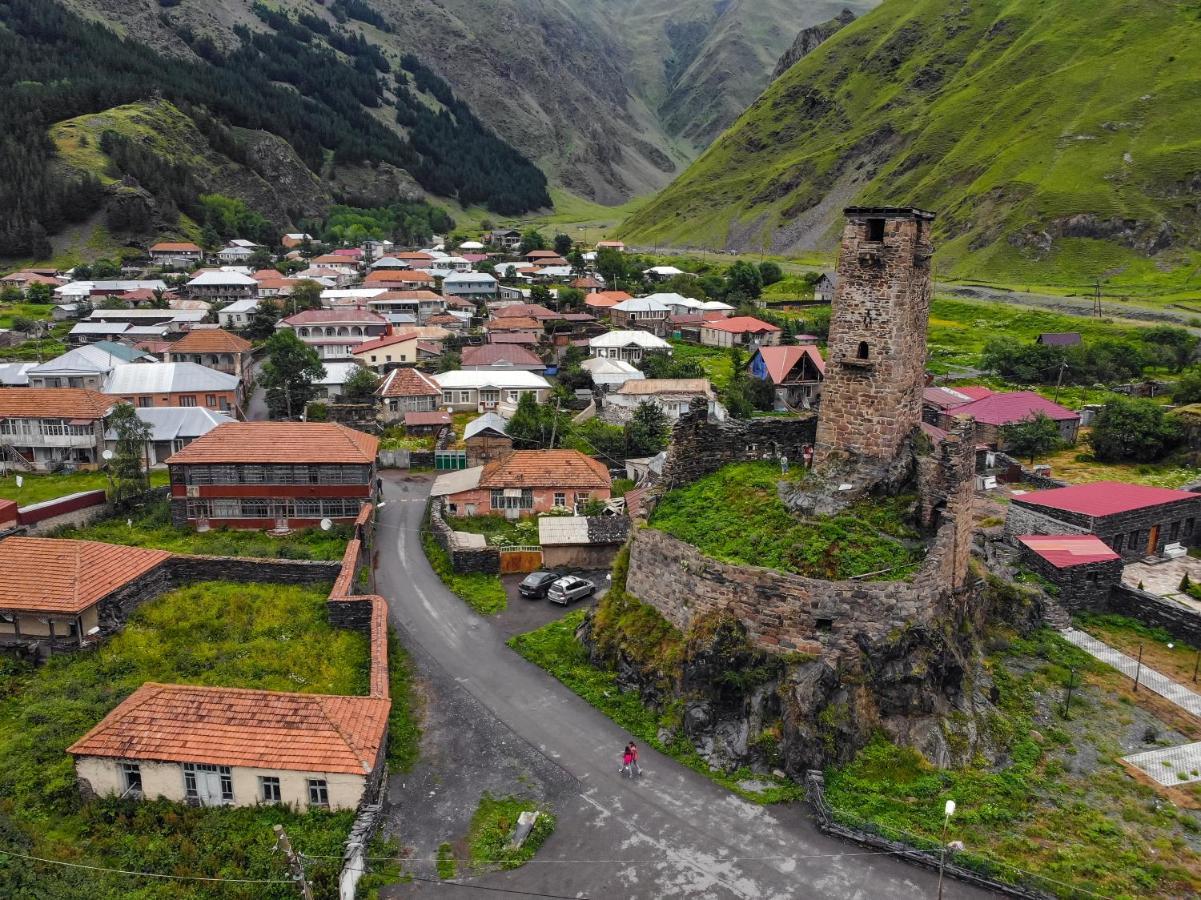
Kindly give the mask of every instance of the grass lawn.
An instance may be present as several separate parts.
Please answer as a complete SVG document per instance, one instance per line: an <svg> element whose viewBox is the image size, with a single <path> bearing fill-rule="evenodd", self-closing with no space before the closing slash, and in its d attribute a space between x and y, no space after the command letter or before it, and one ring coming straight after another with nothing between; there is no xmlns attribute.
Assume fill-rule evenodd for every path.
<svg viewBox="0 0 1201 900"><path fill-rule="evenodd" d="M1074 897L1073 887L1104 897L1193 896L1201 887L1201 859L1195 851L1201 826L1197 813L1161 801L1154 789L1132 779L1116 760L1125 753L1118 741L1131 734L1141 737L1150 723L1161 732L1169 728L1139 706L1146 694L1132 695L1124 683L1129 681L1046 629L1026 638L994 635L987 663L1000 696L999 709L981 723L991 740L1008 749L996 765L946 770L935 769L918 754L877 738L850 764L827 772L827 796L840 818L932 848L939 844L945 799L958 803L947 838L964 842L968 851L957 861L987 869L1003 878L1018 879L1017 867L1062 883L1034 883L1048 893ZM1063 718L1062 707L1069 666L1076 669L1071 719Z"/></svg>
<svg viewBox="0 0 1201 900"><path fill-rule="evenodd" d="M1051 465L1053 476L1074 483L1084 483L1100 481L1116 481L1172 488L1178 488L1200 476L1201 469L1186 465L1170 457L1162 461L1151 463L1106 463L1098 461L1091 456L1091 449L1084 438L1088 430L1083 428L1081 439L1076 445L1039 457L1037 462Z"/></svg>
<svg viewBox="0 0 1201 900"><path fill-rule="evenodd" d="M273 849L272 824L283 823L298 851L334 859L312 859L307 868L320 896L335 896L342 843L354 817L353 812L295 812L276 806L200 809L162 801L144 802L103 799L83 804L76 788L72 761L63 751L145 681L346 694L366 693L368 678L368 648L365 636L328 625L324 604L329 587L203 582L170 593L140 608L124 630L90 653L57 655L37 670L6 660L0 668L0 821L5 847L33 855L130 870L213 877L287 879L286 863ZM176 882L165 892L161 882L23 862L19 865L0 865L0 897L80 898L294 898L294 884L225 885Z"/></svg>
<svg viewBox="0 0 1201 900"><path fill-rule="evenodd" d="M510 638L508 644L526 659L544 669L643 743L671 756L679 762L719 783L746 799L758 803L776 803L799 799L803 794L802 788L794 782L753 774L748 770L729 773L712 770L678 728L678 712L660 714L644 705L637 691L624 691L618 686L616 673L598 668L591 664L583 647L574 636L587 610L579 609L536 630ZM669 746L658 739L661 724L671 728L677 736ZM752 790L742 782L771 786ZM615 754L613 764L619 767L620 761Z"/></svg>
<svg viewBox="0 0 1201 900"><path fill-rule="evenodd" d="M913 497L874 498L860 502L835 517L804 519L792 513L779 498L776 488L782 477L778 466L770 461L731 464L687 486L670 491L661 499L649 524L697 547L705 554L728 563L762 566L814 577L844 579L880 571L879 580L893 580L906 577L924 556L922 549L903 542L917 535L904 519ZM794 481L805 476L799 467L783 478Z"/></svg>
<svg viewBox="0 0 1201 900"><path fill-rule="evenodd" d="M555 817L531 802L514 797L493 798L489 793L485 792L472 819L467 837L472 866L478 869L514 869L529 861L554 830ZM508 844L521 813L535 810L540 813L531 831L519 848L509 849Z"/></svg>
<svg viewBox="0 0 1201 900"><path fill-rule="evenodd" d="M103 519L84 527L62 530L56 537L101 541L111 543L148 547L189 554L297 559L340 560L351 534L350 526L334 526L328 533L316 528L300 530L282 537L273 536L261 531L245 531L220 528L201 533L185 527L171 525L169 503L165 500L153 504L133 515L133 526L126 525L126 517Z"/></svg>
<svg viewBox="0 0 1201 900"><path fill-rule="evenodd" d="M672 359L688 361L693 360L699 363L715 390L724 390L729 384L732 378L733 370L729 350L725 349L705 346L672 340ZM744 358L749 358L744 352Z"/></svg>
<svg viewBox="0 0 1201 900"><path fill-rule="evenodd" d="M446 522L453 530L484 535L490 545L539 545L538 517L529 517L517 520L509 520L501 516L491 515L481 515L468 517L447 517Z"/></svg>
<svg viewBox="0 0 1201 900"><path fill-rule="evenodd" d="M45 304L22 302L10 304L0 304L0 328L11 328L15 318L22 317L33 320L49 320L55 304Z"/></svg>
<svg viewBox="0 0 1201 900"><path fill-rule="evenodd" d="M110 488L107 475L103 471L80 472L68 474L38 473L21 473L23 487L17 488L15 473L0 478L0 499L15 500L20 506L26 506L78 492ZM164 470L152 470L150 474L151 486L165 486L168 482L168 472Z"/></svg>
<svg viewBox="0 0 1201 900"><path fill-rule="evenodd" d="M1163 629L1149 627L1131 618L1114 614L1095 614L1083 613L1076 616L1077 626L1118 650L1133 658L1138 658L1141 649L1144 664L1195 690L1201 690L1192 683L1200 649L1176 639Z"/></svg>
<svg viewBox="0 0 1201 900"><path fill-rule="evenodd" d="M450 557L427 530L421 534L423 548L432 567L446 586L481 615L492 615L503 611L507 605L505 590L498 576L481 573L457 573L452 569Z"/></svg>
<svg viewBox="0 0 1201 900"><path fill-rule="evenodd" d="M421 733L419 701L412 682L414 668L411 658L398 639L394 631L389 631L389 665L391 708L388 733L387 764L390 772L404 772L409 770L418 758Z"/></svg>

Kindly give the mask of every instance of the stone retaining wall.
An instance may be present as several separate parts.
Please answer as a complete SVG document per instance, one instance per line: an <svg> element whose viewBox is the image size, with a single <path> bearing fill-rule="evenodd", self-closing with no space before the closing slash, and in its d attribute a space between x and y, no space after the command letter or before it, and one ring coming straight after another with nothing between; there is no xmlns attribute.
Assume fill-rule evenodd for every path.
<svg viewBox="0 0 1201 900"><path fill-rule="evenodd" d="M1150 627L1161 627L1174 637L1201 648L1201 613L1170 600L1119 583L1110 591L1106 605L1107 611L1131 617Z"/></svg>
<svg viewBox="0 0 1201 900"><path fill-rule="evenodd" d="M446 523L443 517L443 507L444 501L440 498L432 498L429 507L429 528L435 540L448 553L453 571L464 573L499 574L501 570L500 551L497 547L469 548L461 546L455 538L455 533Z"/></svg>

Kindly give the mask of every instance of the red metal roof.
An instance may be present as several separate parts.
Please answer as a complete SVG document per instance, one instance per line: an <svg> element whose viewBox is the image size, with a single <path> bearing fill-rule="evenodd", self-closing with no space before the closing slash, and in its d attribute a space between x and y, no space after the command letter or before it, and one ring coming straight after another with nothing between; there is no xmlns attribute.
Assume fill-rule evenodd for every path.
<svg viewBox="0 0 1201 900"><path fill-rule="evenodd" d="M517 344L493 344L466 346L461 350L461 365L466 366L494 365L500 363L506 363L517 366L527 366L541 367L545 365L534 353Z"/></svg>
<svg viewBox="0 0 1201 900"><path fill-rule="evenodd" d="M953 409L971 402L993 395L991 390L982 386L934 386L926 388L923 393L924 402L943 410Z"/></svg>
<svg viewBox="0 0 1201 900"><path fill-rule="evenodd" d="M450 414L444 411L409 411L404 414L404 423L405 427L416 426L425 426L448 425L452 424L452 418Z"/></svg>
<svg viewBox="0 0 1201 900"><path fill-rule="evenodd" d="M782 330L777 326L750 316L738 316L731 318L706 322L705 327L731 333L747 333L778 332Z"/></svg>
<svg viewBox="0 0 1201 900"><path fill-rule="evenodd" d="M1095 517L1112 515L1118 513L1197 498L1201 496L1192 492L1118 482L1104 481L1039 491L1013 497L1012 502L1061 510Z"/></svg>
<svg viewBox="0 0 1201 900"><path fill-rule="evenodd" d="M1094 535L1028 535L1017 538L1020 542L1055 567L1062 568L1090 563L1120 559L1120 556L1111 549L1099 538Z"/></svg>
<svg viewBox="0 0 1201 900"><path fill-rule="evenodd" d="M803 357L808 356L818 371L825 374L825 363L819 349L811 345L801 345L799 346L767 346L758 348L758 352L765 364L770 380L777 385L783 382L789 373L800 361Z"/></svg>
<svg viewBox="0 0 1201 900"><path fill-rule="evenodd" d="M992 394L983 398L951 409L949 414L957 416L971 416L978 422L999 426L1023 421L1042 413L1056 421L1079 420L1079 414L1063 407L1030 391L1018 391Z"/></svg>

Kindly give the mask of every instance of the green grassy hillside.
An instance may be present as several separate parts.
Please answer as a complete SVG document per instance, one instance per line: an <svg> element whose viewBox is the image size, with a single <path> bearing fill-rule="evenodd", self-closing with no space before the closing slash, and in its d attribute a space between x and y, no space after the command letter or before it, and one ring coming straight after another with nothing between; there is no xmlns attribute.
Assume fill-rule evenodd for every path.
<svg viewBox="0 0 1201 900"><path fill-rule="evenodd" d="M983 0L969 5L949 0L888 0L792 67L678 180L628 220L623 236L639 243L792 251L831 248L841 208L849 202L917 204L939 212L940 274L1065 283L1113 273L1155 254L1160 268L1191 263L1191 250L1201 245L1201 217L1191 196L1201 181L1201 120L1194 114L1201 91L1201 5L1157 0Z"/></svg>

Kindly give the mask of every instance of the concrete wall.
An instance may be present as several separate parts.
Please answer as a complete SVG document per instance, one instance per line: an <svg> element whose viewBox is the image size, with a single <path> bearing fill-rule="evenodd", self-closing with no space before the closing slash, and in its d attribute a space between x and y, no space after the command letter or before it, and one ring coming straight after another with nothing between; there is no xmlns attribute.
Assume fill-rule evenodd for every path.
<svg viewBox="0 0 1201 900"><path fill-rule="evenodd" d="M602 569L610 567L621 545L561 545L557 546L544 546L542 550L542 564L547 569L559 568Z"/></svg>

